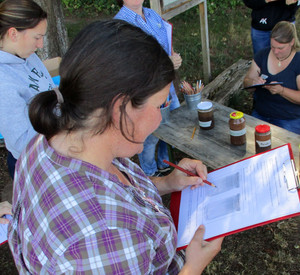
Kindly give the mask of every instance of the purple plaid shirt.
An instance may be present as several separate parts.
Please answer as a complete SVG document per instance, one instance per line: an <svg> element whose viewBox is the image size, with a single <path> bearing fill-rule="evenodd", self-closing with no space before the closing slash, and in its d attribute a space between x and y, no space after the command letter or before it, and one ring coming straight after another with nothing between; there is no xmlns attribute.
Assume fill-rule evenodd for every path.
<svg viewBox="0 0 300 275"><path fill-rule="evenodd" d="M164 206L156 188L139 167L128 159L115 159L113 163L121 171L127 174L133 186L124 186L116 176L88 163L60 155L51 148L43 136L39 135L29 143L17 163L14 186L13 205L13 221L9 224L8 237L9 243L17 268L21 274L126 274L177 274L183 265L183 254L176 251L177 234L170 213Z"/></svg>

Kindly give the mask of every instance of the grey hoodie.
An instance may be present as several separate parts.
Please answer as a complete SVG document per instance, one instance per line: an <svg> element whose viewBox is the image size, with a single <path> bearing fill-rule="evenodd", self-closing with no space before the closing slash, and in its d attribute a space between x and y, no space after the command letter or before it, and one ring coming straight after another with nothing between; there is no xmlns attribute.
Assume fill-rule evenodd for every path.
<svg viewBox="0 0 300 275"><path fill-rule="evenodd" d="M50 90L55 87L51 77L43 63L35 53L26 59L23 59L9 53L0 50L0 132L3 136L5 141L6 147L12 154L17 159L30 140L36 133L31 125L28 114L28 105L31 99L39 92Z"/></svg>

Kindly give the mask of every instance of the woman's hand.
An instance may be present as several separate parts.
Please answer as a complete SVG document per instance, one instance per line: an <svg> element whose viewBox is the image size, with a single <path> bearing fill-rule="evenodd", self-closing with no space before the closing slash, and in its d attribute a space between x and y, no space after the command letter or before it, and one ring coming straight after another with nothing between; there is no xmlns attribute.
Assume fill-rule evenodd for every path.
<svg viewBox="0 0 300 275"><path fill-rule="evenodd" d="M181 54L179 54L175 52L173 52L171 56L170 57L170 58L173 63L174 69L176 70L180 68L178 67L180 67L182 63L182 59L180 55Z"/></svg>
<svg viewBox="0 0 300 275"><path fill-rule="evenodd" d="M192 159L184 158L177 164L182 168L191 172L197 175L196 177L190 176L183 172L175 169L168 175L164 177L151 177L151 179L155 184L159 191L160 195L162 195L177 191L180 191L189 186L192 186L192 189L194 189L205 183L202 181L207 179L207 169L205 165L201 161Z"/></svg>
<svg viewBox="0 0 300 275"><path fill-rule="evenodd" d="M284 91L284 87L282 85L278 84L279 85L266 85L263 87L270 91L270 93L274 95L275 94L277 94L282 95ZM273 83L275 82L270 82Z"/></svg>
<svg viewBox="0 0 300 275"><path fill-rule="evenodd" d="M205 229L201 224L195 233L193 238L188 246L186 250L186 262L179 274L199 275L218 253L221 249L221 245L223 241L224 237L219 238L209 242L203 240Z"/></svg>
<svg viewBox="0 0 300 275"><path fill-rule="evenodd" d="M266 76L261 74L261 70L257 65L253 59L250 66L250 67L248 71L245 76L244 81L243 80L244 87L247 87L259 84L264 84L266 81ZM255 88L251 88L253 89L249 89L249 91L255 91Z"/></svg>
<svg viewBox="0 0 300 275"><path fill-rule="evenodd" d="M2 216L7 214L12 215L12 206L9 202L5 201L0 203L0 224L8 224L9 222L9 220L5 218L1 218Z"/></svg>

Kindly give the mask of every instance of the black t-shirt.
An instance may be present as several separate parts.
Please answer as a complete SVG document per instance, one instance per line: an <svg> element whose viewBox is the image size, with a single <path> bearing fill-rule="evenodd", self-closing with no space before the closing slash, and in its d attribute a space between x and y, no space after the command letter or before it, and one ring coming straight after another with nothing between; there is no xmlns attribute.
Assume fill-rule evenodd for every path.
<svg viewBox="0 0 300 275"><path fill-rule="evenodd" d="M285 21L294 22L295 20L295 16L296 12L299 7L297 3L289 5L285 5L285 0L281 0L268 3L265 2L265 0L243 0L246 6L252 9L251 18L252 16L251 26L256 29L266 31L271 31L276 24L281 21Z"/></svg>
<svg viewBox="0 0 300 275"><path fill-rule="evenodd" d="M256 89L254 97L255 98L254 107L257 112L265 117L281 119L291 119L300 118L300 105L291 102L279 95L273 95L266 89L260 87ZM300 74L300 52L297 52L292 60L286 69L279 73L274 75L270 74L268 70L267 64L270 48L265 48L257 53L254 57L256 63L260 69L262 74L268 75L267 82L277 81L279 82L283 82L282 86L295 90L298 90L296 81L296 77Z"/></svg>

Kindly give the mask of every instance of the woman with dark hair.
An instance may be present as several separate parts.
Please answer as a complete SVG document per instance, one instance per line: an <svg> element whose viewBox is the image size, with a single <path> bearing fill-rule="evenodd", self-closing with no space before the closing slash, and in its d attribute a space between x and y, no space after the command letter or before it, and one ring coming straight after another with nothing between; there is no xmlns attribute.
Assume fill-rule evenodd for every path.
<svg viewBox="0 0 300 275"><path fill-rule="evenodd" d="M161 122L160 105L164 103L168 96L170 84L174 78L173 64L155 39L149 36L137 28L122 21L114 20L105 22L95 22L89 25L78 34L61 62L60 70L61 80L59 88L36 95L29 107L30 119L35 130L41 134L31 140L17 163L13 196L13 220L9 227L8 239L17 267L21 273L40 274L60 274L64 273L99 274L178 274L181 270L187 274L199 274L218 252L222 242L222 238L208 243L203 241L204 227L200 227L187 250L185 266L183 253L176 251L177 234L169 211L163 204L160 195L180 190L190 185L195 188L202 184L207 174L206 168L200 161L185 159L178 164L200 176L191 178L179 171L174 171L166 177L149 179L139 167L128 158L143 150L143 141Z"/></svg>
<svg viewBox="0 0 300 275"><path fill-rule="evenodd" d="M257 84L273 83L279 82L283 84L258 86L254 91L254 108L252 115L260 119L293 132L300 134L300 52L299 54L300 44L297 35L295 25L287 21L281 21L275 25L271 33L271 48L266 48L260 51L255 55L251 65L244 79L244 85L245 87Z"/></svg>
<svg viewBox="0 0 300 275"><path fill-rule="evenodd" d="M181 55L173 51L172 42L172 26L153 10L148 8L143 7L144 0L123 0L117 1L121 8L115 17L117 19L123 20L141 29L148 34L154 37L164 49L169 56L173 63L174 69L178 69L181 65L182 60ZM144 149L138 156L141 167L148 176L159 175L170 170L170 168L162 161L169 158L167 144L153 135L149 135L144 144ZM170 109L171 111L179 107L180 104L172 81L170 89ZM156 158L156 146L157 148L157 161Z"/></svg>
<svg viewBox="0 0 300 275"><path fill-rule="evenodd" d="M39 48L43 48L43 38L46 32L47 26L47 14L33 0L6 0L0 4L0 104L0 133L3 135L8 153L8 166L11 177L13 177L16 161L27 144L36 133L31 125L28 115L28 104L31 98L41 91L45 91L51 89L55 86L46 68L38 57L34 52Z"/></svg>

